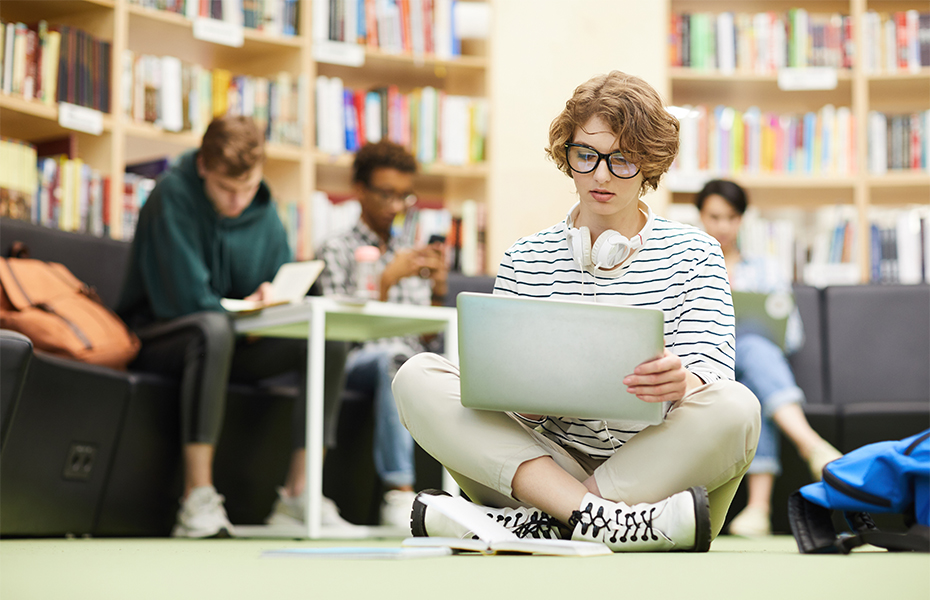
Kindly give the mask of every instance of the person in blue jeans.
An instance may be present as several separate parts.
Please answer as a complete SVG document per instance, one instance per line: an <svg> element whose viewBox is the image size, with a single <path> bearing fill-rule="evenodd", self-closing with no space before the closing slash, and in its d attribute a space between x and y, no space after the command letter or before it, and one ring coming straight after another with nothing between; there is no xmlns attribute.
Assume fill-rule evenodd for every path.
<svg viewBox="0 0 930 600"><path fill-rule="evenodd" d="M748 500L746 508L733 519L729 528L731 535L762 536L771 533L770 518L771 496L775 478L781 473L779 431L783 432L795 445L799 453L807 462L814 479L820 481L823 465L842 455L810 426L803 412L804 393L796 382L786 356L803 346L803 330L799 313L795 307L788 320L784 350L765 336L736 324L735 379L748 387L760 401L762 409L762 421L759 441L754 459L747 473ZM737 183L724 180L711 180L697 195L695 200L705 231L720 242L732 290L764 293L791 292L791 282L779 274L777 267L765 257L746 257L739 251L738 238L742 218L748 206L747 195Z"/></svg>
<svg viewBox="0 0 930 600"><path fill-rule="evenodd" d="M413 188L417 166L416 159L402 146L386 140L365 145L356 155L353 166L353 189L361 207L361 215L354 227L346 233L331 237L322 243L316 254L326 265L319 279L324 296L354 296L361 284L356 269L356 250L366 246L377 248L380 289L376 290L377 299L394 303L423 305L442 304L447 290L447 269L442 243L410 248L393 232L395 220L416 203ZM425 350L425 340L417 335L371 341L352 349L346 361L346 389L373 396L375 417L373 457L377 473L386 490L381 508L381 524L408 530L415 478L413 440L399 419L391 385L398 368L410 357Z"/></svg>

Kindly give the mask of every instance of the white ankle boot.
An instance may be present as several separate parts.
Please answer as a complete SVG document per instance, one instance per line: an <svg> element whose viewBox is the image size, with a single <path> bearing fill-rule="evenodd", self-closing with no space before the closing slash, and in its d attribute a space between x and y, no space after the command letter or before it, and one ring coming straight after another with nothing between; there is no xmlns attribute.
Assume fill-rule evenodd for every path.
<svg viewBox="0 0 930 600"><path fill-rule="evenodd" d="M694 487L655 503L641 503L630 506L620 502L612 502L586 493L579 510L573 513L568 525L573 528L572 539L605 543L614 552L631 551L680 551L707 552L711 540L710 515L706 489L702 487Z"/></svg>
<svg viewBox="0 0 930 600"><path fill-rule="evenodd" d="M479 506L482 512L491 520L501 525L519 538L560 539L561 535L558 522L550 516L535 508L496 508ZM414 501L411 516L411 530L414 537L440 537L471 538L474 534L470 529L436 510L430 510L419 498L425 495L434 496L450 496L446 492L439 490L423 490Z"/></svg>

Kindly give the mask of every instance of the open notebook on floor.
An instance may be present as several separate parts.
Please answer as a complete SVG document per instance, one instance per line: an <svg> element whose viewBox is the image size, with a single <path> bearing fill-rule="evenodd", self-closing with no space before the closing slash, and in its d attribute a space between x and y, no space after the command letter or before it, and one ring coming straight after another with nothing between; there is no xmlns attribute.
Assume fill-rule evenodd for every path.
<svg viewBox="0 0 930 600"><path fill-rule="evenodd" d="M420 500L432 510L436 510L473 532L477 538L464 539L440 537L413 537L405 539L401 545L405 547L442 547L460 551L478 552L484 554L513 553L559 556L591 556L608 555L612 553L606 545L596 542L526 538L520 538L500 524L489 518L479 507L463 498L455 496L425 495L420 496Z"/></svg>
<svg viewBox="0 0 930 600"><path fill-rule="evenodd" d="M325 263L321 260L312 260L297 262L285 263L278 270L272 282L272 296L270 300L258 301L224 298L220 300L223 308L232 313L247 313L276 305L300 302L323 270Z"/></svg>

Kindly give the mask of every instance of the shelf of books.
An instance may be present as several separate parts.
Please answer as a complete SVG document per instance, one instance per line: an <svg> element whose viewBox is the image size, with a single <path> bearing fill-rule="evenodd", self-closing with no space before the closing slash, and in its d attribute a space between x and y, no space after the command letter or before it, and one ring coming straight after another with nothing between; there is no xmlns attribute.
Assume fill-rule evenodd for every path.
<svg viewBox="0 0 930 600"><path fill-rule="evenodd" d="M751 205L742 239L751 251L772 254L797 281L817 285L865 283L917 283L930 281L930 12L925 1L780 1L767 3L763 12L755 2L737 0L710 4L693 0L670 0L670 105L681 122L681 151L666 181L673 193L673 204L682 212L705 182L713 178L731 178L748 189Z"/></svg>
<svg viewBox="0 0 930 600"><path fill-rule="evenodd" d="M459 2L455 0L407 0L385 3L328 0L313 3L313 20L315 165L317 190L313 210L313 240L319 240L343 230L354 218L358 209L351 200L351 166L354 154L364 143L387 139L405 145L418 158L419 172L415 185L419 201L399 227L410 240L426 242L433 233L446 237L452 267L471 275L484 272L484 259L475 240L481 241L488 172L485 153L488 118L486 42L490 2Z"/></svg>
<svg viewBox="0 0 930 600"><path fill-rule="evenodd" d="M3 216L24 215L45 225L126 239L132 238L134 217L156 179L179 154L197 147L204 129L214 116L226 113L251 115L267 133L266 177L280 207L298 257L310 257L313 246L332 230L313 213L315 189L342 199L348 190L353 152L364 142L388 138L407 145L422 163L417 192L433 208L459 214L466 200L483 204L487 174L484 153L487 125L485 41L490 3L452 0L404 0L382 4L355 0L86 0L50 1L5 0L0 7L0 116L4 151L18 158L0 165ZM35 160L25 184L9 165Z"/></svg>

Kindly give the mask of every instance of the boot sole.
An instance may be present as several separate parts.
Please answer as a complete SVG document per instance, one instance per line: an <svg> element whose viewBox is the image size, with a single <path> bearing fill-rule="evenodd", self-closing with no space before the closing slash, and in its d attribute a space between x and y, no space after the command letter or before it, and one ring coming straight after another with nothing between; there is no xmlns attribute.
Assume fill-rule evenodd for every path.
<svg viewBox="0 0 930 600"><path fill-rule="evenodd" d="M689 489L693 497L695 510L695 545L691 552L708 552L711 544L711 526L709 502L708 495L705 487L701 486L696 486Z"/></svg>
<svg viewBox="0 0 930 600"><path fill-rule="evenodd" d="M413 503L411 512L410 525L411 532L413 537L429 537L425 524L426 512L427 506L418 500L423 495L437 496L441 495L448 496L452 495L442 490L434 489L427 489L418 493Z"/></svg>

